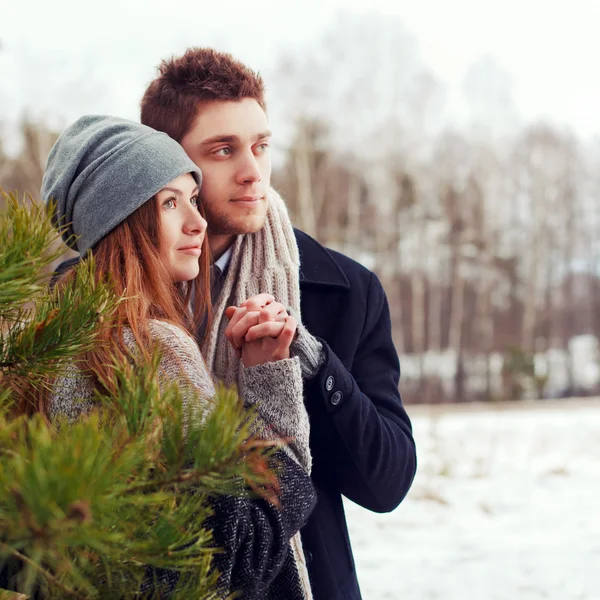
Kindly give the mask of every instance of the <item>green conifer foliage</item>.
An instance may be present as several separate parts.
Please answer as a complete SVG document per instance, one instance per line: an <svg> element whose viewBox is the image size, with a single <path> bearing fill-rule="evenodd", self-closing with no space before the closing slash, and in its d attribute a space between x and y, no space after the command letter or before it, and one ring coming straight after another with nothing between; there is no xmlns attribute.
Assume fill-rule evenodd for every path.
<svg viewBox="0 0 600 600"><path fill-rule="evenodd" d="M170 598L216 599L216 574L210 565L216 550L203 523L210 514L208 499L224 494L258 493L276 503L277 481L274 472L267 467L271 448L251 436L252 420L232 390L220 389L203 419L184 406L178 384L159 388L157 373L160 353L153 351L151 360L143 364L114 359L113 371L118 393L112 396L97 395L98 410L74 423L51 423L32 406L32 416L16 415L15 408L35 390L47 387L66 365L93 347L100 327L107 322L118 303L127 300L113 296L110 284L94 285L92 260L81 261L71 284L59 294L48 291L47 269L63 249L52 250L59 236L42 206L18 200L14 195L5 197L7 210L0 214L0 568L3 584L12 591L0 590L0 598L103 599L162 597L159 586L150 594L138 595L141 584L156 567L180 572L178 588Z"/></svg>

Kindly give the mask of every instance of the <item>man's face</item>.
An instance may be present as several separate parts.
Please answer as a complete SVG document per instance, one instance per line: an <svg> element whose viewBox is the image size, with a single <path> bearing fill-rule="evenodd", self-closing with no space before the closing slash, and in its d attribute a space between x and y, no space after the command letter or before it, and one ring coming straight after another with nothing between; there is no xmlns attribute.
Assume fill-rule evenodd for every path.
<svg viewBox="0 0 600 600"><path fill-rule="evenodd" d="M267 208L266 194L270 184L271 164L269 145L270 133L265 112L254 99L245 99L238 101L217 101L201 105L195 123L181 141L183 148L202 171L201 201L207 218L209 235L216 236L231 236L258 231L264 224Z"/></svg>

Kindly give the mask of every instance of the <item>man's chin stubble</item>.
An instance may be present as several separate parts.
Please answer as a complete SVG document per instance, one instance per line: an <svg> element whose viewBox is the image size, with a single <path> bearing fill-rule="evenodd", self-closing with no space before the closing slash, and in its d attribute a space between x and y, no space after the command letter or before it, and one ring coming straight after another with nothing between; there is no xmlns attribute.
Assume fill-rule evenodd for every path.
<svg viewBox="0 0 600 600"><path fill-rule="evenodd" d="M223 222L219 222L211 224L210 220L207 229L207 234L209 235L225 236L240 235L250 233L254 233L260 230L265 225L266 217L260 221L253 224L249 222L245 223L233 222L229 221Z"/></svg>

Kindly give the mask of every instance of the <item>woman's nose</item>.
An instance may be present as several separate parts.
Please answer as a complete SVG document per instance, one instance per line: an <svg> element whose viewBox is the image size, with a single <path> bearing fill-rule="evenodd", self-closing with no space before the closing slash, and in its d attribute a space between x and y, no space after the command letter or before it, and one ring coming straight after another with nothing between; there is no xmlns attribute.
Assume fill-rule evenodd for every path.
<svg viewBox="0 0 600 600"><path fill-rule="evenodd" d="M195 207L191 207L191 211L190 211L186 220L185 227L186 233L193 234L202 234L206 231L207 223L200 213Z"/></svg>

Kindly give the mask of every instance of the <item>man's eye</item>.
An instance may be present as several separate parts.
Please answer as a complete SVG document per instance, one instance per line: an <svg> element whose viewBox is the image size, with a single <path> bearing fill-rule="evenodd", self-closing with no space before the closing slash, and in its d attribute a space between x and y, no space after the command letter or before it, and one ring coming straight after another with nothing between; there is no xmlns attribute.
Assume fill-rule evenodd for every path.
<svg viewBox="0 0 600 600"><path fill-rule="evenodd" d="M227 147L215 151L215 154L222 156L226 156L230 154L231 154L231 148Z"/></svg>

